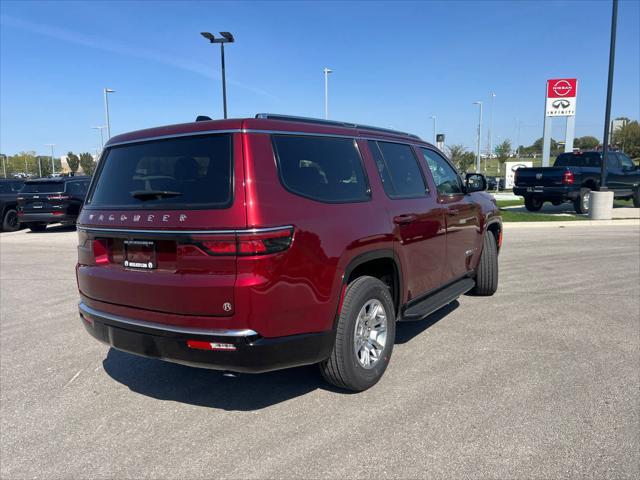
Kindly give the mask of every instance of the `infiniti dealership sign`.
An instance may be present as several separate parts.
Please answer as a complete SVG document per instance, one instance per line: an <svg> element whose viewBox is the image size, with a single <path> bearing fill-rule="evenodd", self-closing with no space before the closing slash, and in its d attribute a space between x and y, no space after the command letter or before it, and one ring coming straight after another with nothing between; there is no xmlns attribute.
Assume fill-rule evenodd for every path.
<svg viewBox="0 0 640 480"><path fill-rule="evenodd" d="M545 116L575 116L577 92L577 79L572 78L570 79L553 79L547 81L547 88Z"/></svg>

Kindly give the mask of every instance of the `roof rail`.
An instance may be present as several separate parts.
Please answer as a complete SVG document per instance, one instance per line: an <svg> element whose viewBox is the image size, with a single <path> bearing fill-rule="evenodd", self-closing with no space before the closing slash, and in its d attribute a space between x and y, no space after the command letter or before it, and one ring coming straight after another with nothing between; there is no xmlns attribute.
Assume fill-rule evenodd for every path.
<svg viewBox="0 0 640 480"><path fill-rule="evenodd" d="M419 136L405 132L389 129L348 122L336 121L305 117L266 113L258 113L254 118L265 119L270 119L295 122L315 124L320 125L335 126L368 130L397 135L406 136L417 139L421 138Z"/></svg>

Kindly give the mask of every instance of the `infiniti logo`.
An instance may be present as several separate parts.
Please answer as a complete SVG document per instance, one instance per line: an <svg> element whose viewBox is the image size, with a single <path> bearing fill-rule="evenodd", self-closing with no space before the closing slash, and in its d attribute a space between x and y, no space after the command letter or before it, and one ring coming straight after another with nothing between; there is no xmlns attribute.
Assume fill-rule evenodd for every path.
<svg viewBox="0 0 640 480"><path fill-rule="evenodd" d="M562 108L566 108L570 106L570 101L569 101L565 99L561 99L554 101L552 104L553 108L557 108L555 109Z"/></svg>

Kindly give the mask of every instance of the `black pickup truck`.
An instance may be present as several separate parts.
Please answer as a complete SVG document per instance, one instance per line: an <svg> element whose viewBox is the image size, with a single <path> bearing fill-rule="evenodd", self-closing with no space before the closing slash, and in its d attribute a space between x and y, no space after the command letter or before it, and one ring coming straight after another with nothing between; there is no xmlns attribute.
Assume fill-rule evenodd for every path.
<svg viewBox="0 0 640 480"><path fill-rule="evenodd" d="M530 211L537 211L541 209L544 202L548 201L555 205L567 202L572 202L577 213L587 213L589 208L589 195L590 191L599 189L602 157L601 152L590 151L586 152L564 153L558 156L553 167L520 168L516 171L513 190L514 194L524 197L526 209ZM640 207L640 196L639 192L640 178L640 168L628 156L621 152L609 152L607 167L607 188L614 193L614 198L633 199L634 208Z"/></svg>

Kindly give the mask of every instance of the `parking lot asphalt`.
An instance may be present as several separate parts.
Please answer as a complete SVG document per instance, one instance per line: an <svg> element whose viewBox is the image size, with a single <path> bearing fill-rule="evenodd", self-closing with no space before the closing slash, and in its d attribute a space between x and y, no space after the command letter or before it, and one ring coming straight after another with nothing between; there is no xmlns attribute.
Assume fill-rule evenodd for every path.
<svg viewBox="0 0 640 480"><path fill-rule="evenodd" d="M42 234L19 232L0 234L0 400L1 417L0 478L501 478L640 478L640 230L633 226L610 227L507 230L500 260L500 288L494 298L463 297L423 322L399 324L391 365L380 383L366 392L352 395L329 388L312 367L228 379L220 373L135 357L99 344L85 332L78 318L74 269L76 232L55 227Z"/></svg>

